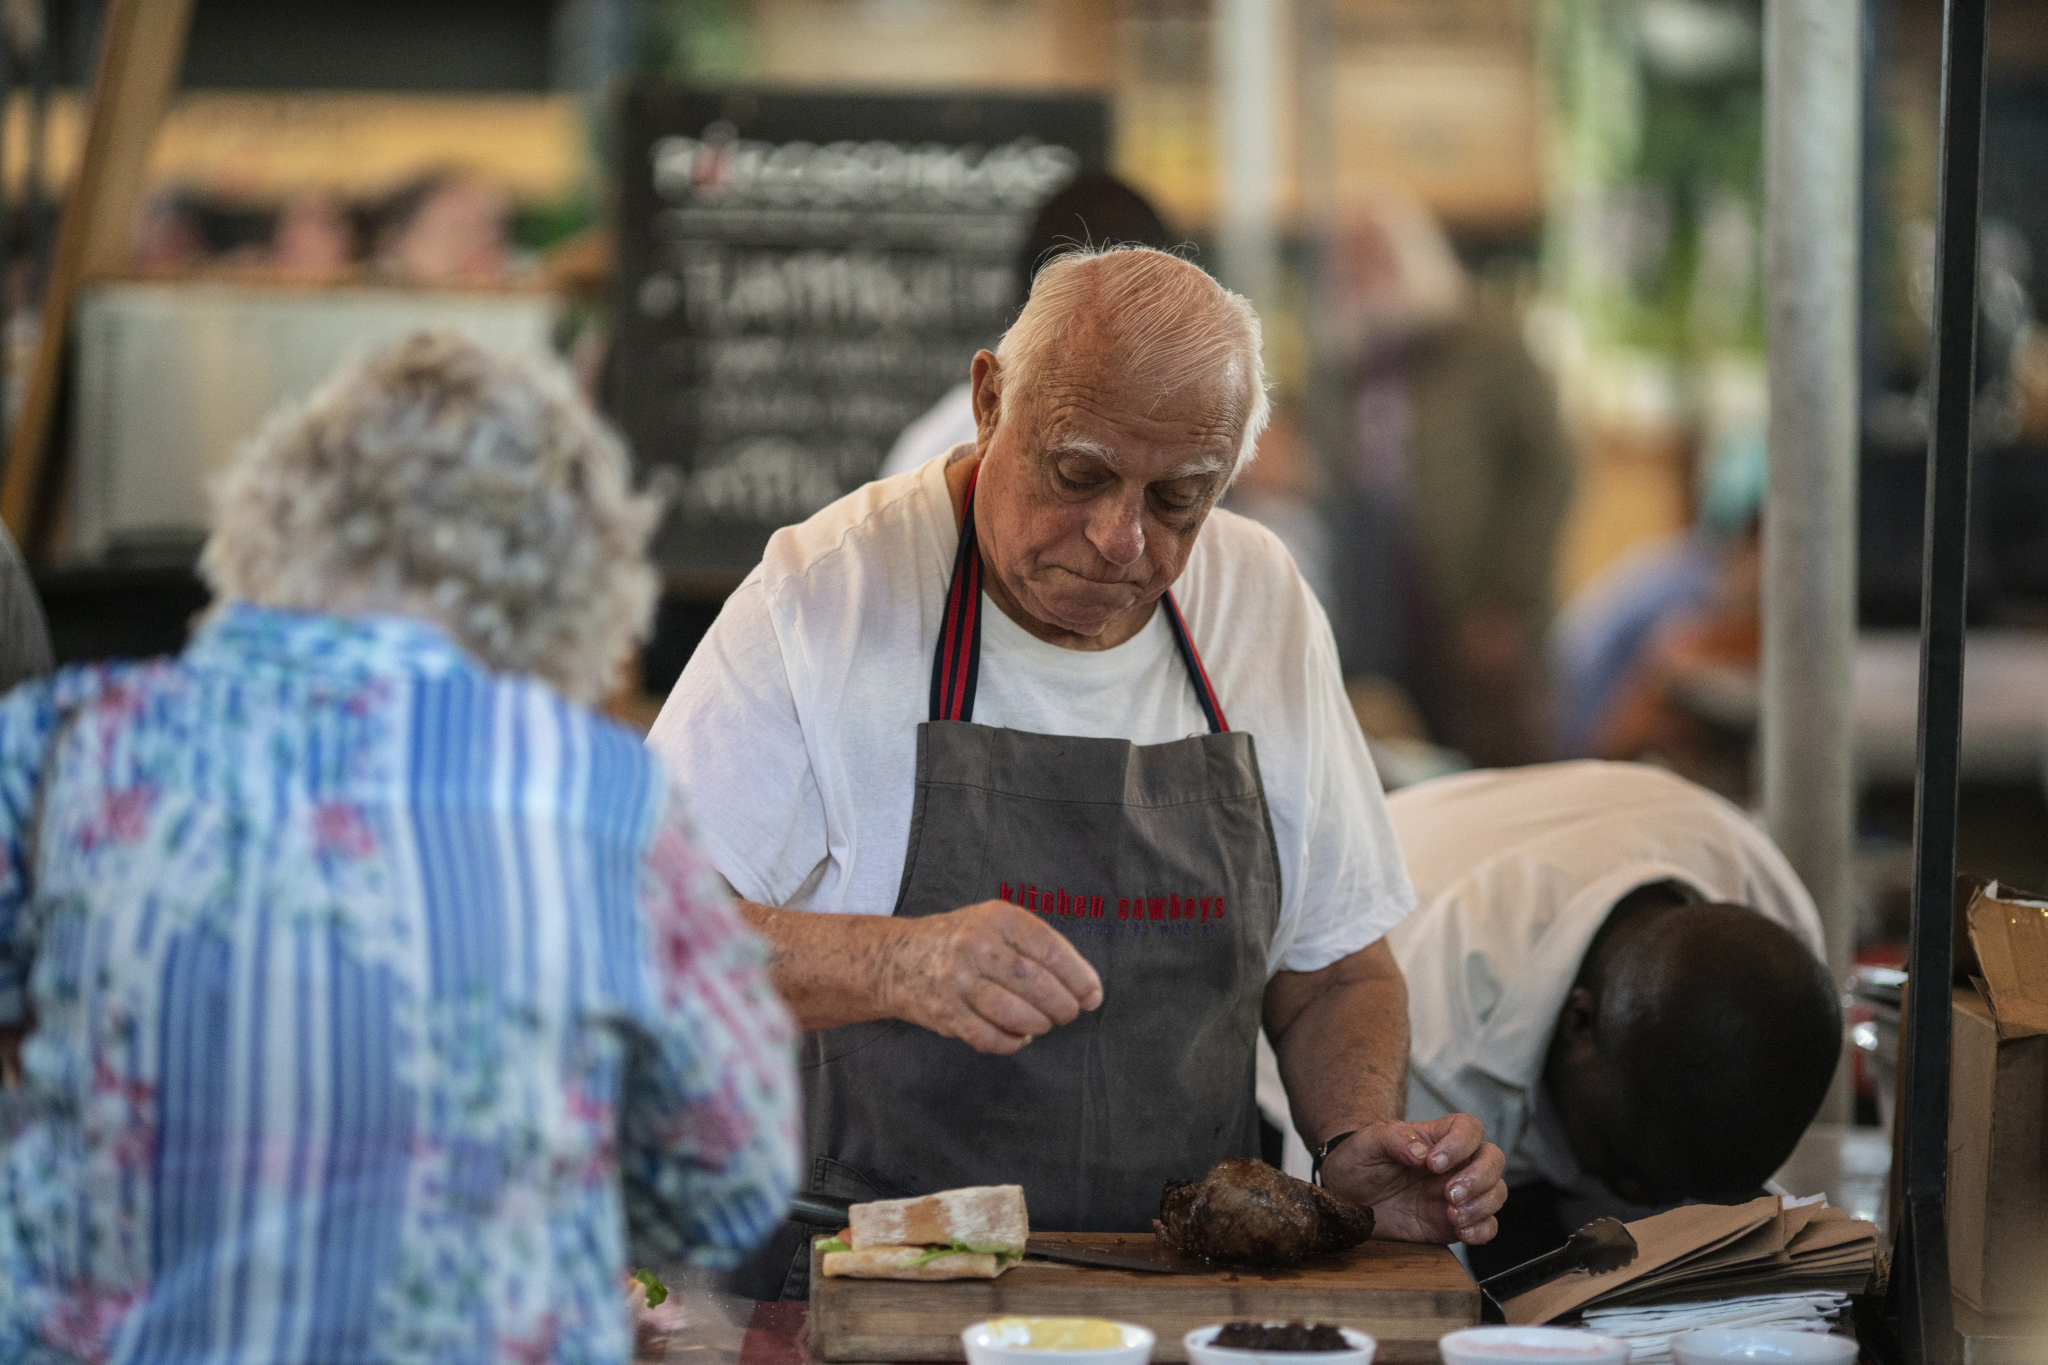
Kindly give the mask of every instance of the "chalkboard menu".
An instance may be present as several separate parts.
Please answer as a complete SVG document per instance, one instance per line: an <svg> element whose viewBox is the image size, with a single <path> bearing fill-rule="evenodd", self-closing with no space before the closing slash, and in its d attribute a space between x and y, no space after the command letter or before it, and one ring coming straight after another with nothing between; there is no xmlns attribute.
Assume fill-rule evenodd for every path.
<svg viewBox="0 0 2048 1365"><path fill-rule="evenodd" d="M967 375L973 352L999 335L1014 305L1016 257L1036 207L1077 172L1104 166L1107 116L1100 99L806 94L639 85L625 92L619 125L621 165L617 316L610 405L642 468L667 467L677 475L677 497L655 551L672 578L719 577L751 568L774 529L802 519L873 477L900 430Z"/></svg>

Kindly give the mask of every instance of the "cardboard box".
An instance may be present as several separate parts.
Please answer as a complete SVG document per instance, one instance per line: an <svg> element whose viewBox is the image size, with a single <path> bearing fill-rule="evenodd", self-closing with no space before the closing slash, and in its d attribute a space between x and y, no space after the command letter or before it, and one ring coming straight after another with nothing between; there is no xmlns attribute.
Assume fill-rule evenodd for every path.
<svg viewBox="0 0 2048 1365"><path fill-rule="evenodd" d="M1975 988L1954 991L1947 1221L1953 1286L1958 1296L1986 1314L2035 1313L2048 1298L2048 903L2018 896L1991 883L1978 893L1967 910L1970 934L1983 974Z"/></svg>

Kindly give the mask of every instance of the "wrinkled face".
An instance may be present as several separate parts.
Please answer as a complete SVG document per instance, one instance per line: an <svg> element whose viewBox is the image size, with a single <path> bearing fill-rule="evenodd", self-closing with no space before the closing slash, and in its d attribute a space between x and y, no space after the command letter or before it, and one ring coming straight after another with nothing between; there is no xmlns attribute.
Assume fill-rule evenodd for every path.
<svg viewBox="0 0 2048 1365"><path fill-rule="evenodd" d="M1047 637L1092 640L1142 624L1152 604L1180 575L1208 513L1228 484L1242 428L1242 405L1225 376L1164 397L1120 374L1115 354L1083 333L1075 337L1065 356L1036 376L1031 393L1015 395L1006 413L994 400L1002 379L992 356L976 357L975 384L982 462L974 500L978 537L985 565L1017 607L1041 624Z"/></svg>

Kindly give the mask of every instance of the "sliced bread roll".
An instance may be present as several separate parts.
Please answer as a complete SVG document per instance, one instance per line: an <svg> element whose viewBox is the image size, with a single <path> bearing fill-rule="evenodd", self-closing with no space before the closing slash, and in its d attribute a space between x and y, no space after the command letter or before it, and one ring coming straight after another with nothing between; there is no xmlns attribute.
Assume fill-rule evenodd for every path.
<svg viewBox="0 0 2048 1365"><path fill-rule="evenodd" d="M903 1280L948 1280L972 1278L994 1279L1013 1261L989 1253L947 1252L932 1256L929 1248L921 1246L881 1246L824 1254L821 1269L827 1277L869 1278Z"/></svg>
<svg viewBox="0 0 2048 1365"><path fill-rule="evenodd" d="M1018 1184L959 1188L921 1197L856 1204L850 1209L851 1245L856 1251L872 1247L933 1246L965 1245L978 1251L1022 1253L1028 1236L1028 1217L1023 1189Z"/></svg>

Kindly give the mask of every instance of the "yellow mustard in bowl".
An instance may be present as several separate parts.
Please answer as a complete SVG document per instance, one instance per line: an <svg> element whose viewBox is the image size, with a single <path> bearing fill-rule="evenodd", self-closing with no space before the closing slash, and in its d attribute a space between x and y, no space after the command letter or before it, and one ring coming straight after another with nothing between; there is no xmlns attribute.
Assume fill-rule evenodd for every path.
<svg viewBox="0 0 2048 1365"><path fill-rule="evenodd" d="M992 1336L1007 1345L1046 1350L1095 1350L1119 1348L1125 1343L1119 1325L1106 1319L1078 1317L1006 1317L990 1320L987 1326Z"/></svg>

